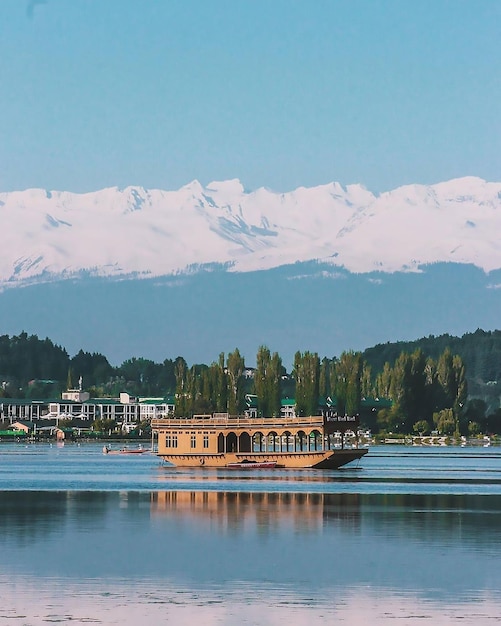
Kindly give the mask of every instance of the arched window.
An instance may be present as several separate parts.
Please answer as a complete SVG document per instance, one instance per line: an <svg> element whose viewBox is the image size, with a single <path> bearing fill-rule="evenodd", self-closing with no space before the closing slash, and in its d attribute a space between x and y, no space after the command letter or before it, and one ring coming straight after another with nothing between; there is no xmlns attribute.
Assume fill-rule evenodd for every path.
<svg viewBox="0 0 501 626"><path fill-rule="evenodd" d="M308 450L308 439L305 432L301 430L299 431L298 431L295 438L296 440L296 450L300 451L304 451Z"/></svg>
<svg viewBox="0 0 501 626"><path fill-rule="evenodd" d="M250 433L244 432L238 438L238 452L252 452L251 438L249 434Z"/></svg>
<svg viewBox="0 0 501 626"><path fill-rule="evenodd" d="M238 439L235 433L231 432L227 434L226 439L226 451L229 452L235 453L239 451L238 448Z"/></svg>
<svg viewBox="0 0 501 626"><path fill-rule="evenodd" d="M318 451L323 449L323 444L322 437L321 433L317 430L313 430L310 434L310 450Z"/></svg>
<svg viewBox="0 0 501 626"><path fill-rule="evenodd" d="M262 432L255 432L252 438L252 448L254 452L264 452L266 449L266 442Z"/></svg>
<svg viewBox="0 0 501 626"><path fill-rule="evenodd" d="M276 452L280 450L280 445L279 438L276 432L275 431L271 431L267 434L266 438L266 442L267 450L268 451Z"/></svg>
<svg viewBox="0 0 501 626"><path fill-rule="evenodd" d="M290 431L284 431L283 435L282 436L282 451L288 452L295 451L295 443L294 438Z"/></svg>

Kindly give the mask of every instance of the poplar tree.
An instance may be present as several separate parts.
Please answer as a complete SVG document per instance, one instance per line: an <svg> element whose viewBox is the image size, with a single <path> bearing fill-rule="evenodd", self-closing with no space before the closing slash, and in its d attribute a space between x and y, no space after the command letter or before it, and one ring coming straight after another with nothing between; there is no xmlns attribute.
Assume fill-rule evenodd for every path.
<svg viewBox="0 0 501 626"><path fill-rule="evenodd" d="M268 375L268 383L267 387L268 391L268 401L269 411L271 416L279 416L281 409L281 388L280 384L283 371L282 360L278 353L274 352L271 357L269 374Z"/></svg>
<svg viewBox="0 0 501 626"><path fill-rule="evenodd" d="M265 417L275 416L280 414L281 395L280 392L280 382L283 368L281 358L276 352L271 355L270 350L265 346L260 346L256 359L256 368L254 382L255 392L258 398L258 408L261 415Z"/></svg>
<svg viewBox="0 0 501 626"><path fill-rule="evenodd" d="M296 409L299 415L316 415L318 410L319 387L320 369L320 361L317 353L312 353L308 352L302 353L298 351L295 355L294 364L294 370L293 374L296 382L296 390L295 394L296 402Z"/></svg>
<svg viewBox="0 0 501 626"><path fill-rule="evenodd" d="M217 411L218 394L220 390L220 383L221 371L219 365L213 362L204 373L202 388L203 399L210 412Z"/></svg>
<svg viewBox="0 0 501 626"><path fill-rule="evenodd" d="M197 396L197 384L196 369L193 364L186 372L185 388L186 394L186 411L188 415L193 415Z"/></svg>
<svg viewBox="0 0 501 626"><path fill-rule="evenodd" d="M360 352L350 352L342 352L340 359L336 363L334 369L334 385L337 402L337 410L339 415L348 415L352 416L357 414L360 408L361 392L362 358Z"/></svg>
<svg viewBox="0 0 501 626"><path fill-rule="evenodd" d="M319 385L319 395L326 398L331 396L331 360L324 356L320 364Z"/></svg>
<svg viewBox="0 0 501 626"><path fill-rule="evenodd" d="M257 353L256 360L256 367L254 379L254 386L258 401L258 408L261 415L265 416L269 415L269 411L267 393L267 375L271 358L270 350L265 346L260 346Z"/></svg>
<svg viewBox="0 0 501 626"><path fill-rule="evenodd" d="M453 361L453 356L450 349L446 348L439 358L437 365L437 378L442 390L446 404L446 408L452 408L454 399L454 384Z"/></svg>
<svg viewBox="0 0 501 626"><path fill-rule="evenodd" d="M205 376L203 383L203 398L206 405L210 407L212 411L219 412L227 412L227 399L228 395L227 384L227 376L225 372L224 353L220 353L218 362L214 362L206 369Z"/></svg>
<svg viewBox="0 0 501 626"><path fill-rule="evenodd" d="M441 386L445 399L445 408L451 408L456 425L455 432L456 436L460 434L460 426L464 428L464 424L460 424L463 413L463 409L467 396L467 384L464 363L459 355L452 355L451 350L448 347L439 358L437 366L437 379Z"/></svg>
<svg viewBox="0 0 501 626"><path fill-rule="evenodd" d="M385 362L383 369L376 377L376 393L378 397L388 398L392 397L391 396L390 388L391 390L392 369L389 362Z"/></svg>
<svg viewBox="0 0 501 626"><path fill-rule="evenodd" d="M187 364L183 357L179 357L175 360L174 373L175 371L176 387L175 393L176 399L175 414L178 416L185 416L187 409L186 385Z"/></svg>
<svg viewBox="0 0 501 626"><path fill-rule="evenodd" d="M240 353L237 347L233 352L228 354L227 361L228 395L228 412L233 415L241 412L243 401L243 397L242 378L245 367L244 359L240 354Z"/></svg>
<svg viewBox="0 0 501 626"><path fill-rule="evenodd" d="M363 397L369 397L374 395L374 391L372 383L372 369L370 365L363 361L362 369L361 382L361 393Z"/></svg>
<svg viewBox="0 0 501 626"><path fill-rule="evenodd" d="M223 351L219 356L219 359L216 370L217 374L217 382L216 408L217 412L227 412L228 396L228 389L227 376L225 370L225 355Z"/></svg>

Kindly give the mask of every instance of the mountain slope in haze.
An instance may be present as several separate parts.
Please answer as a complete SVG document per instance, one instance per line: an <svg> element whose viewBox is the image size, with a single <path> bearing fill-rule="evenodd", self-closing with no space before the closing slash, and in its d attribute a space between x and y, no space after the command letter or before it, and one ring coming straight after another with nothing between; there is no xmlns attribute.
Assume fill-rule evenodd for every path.
<svg viewBox="0 0 501 626"><path fill-rule="evenodd" d="M447 333L458 336L478 328L493 329L499 327L501 303L501 270L487 274L469 264L434 264L419 272L356 274L311 262L262 271L241 273L218 271L155 279L119 280L88 278L31 285L21 289L4 289L0 294L0 334L18 335L22 331L51 339L75 354L79 349L106 354L114 365L135 355L158 361L182 355L191 363L212 362L219 354L239 348L248 365L252 365L259 346L264 344L281 355L287 368L292 366L295 352L308 350L331 357L345 350L362 350L371 345Z"/></svg>
<svg viewBox="0 0 501 626"><path fill-rule="evenodd" d="M489 272L501 267L501 184L468 177L428 186L409 185L376 196L360 185L342 186L336 183L278 194L263 188L247 193L238 180L211 183L205 187L195 181L176 191L147 190L140 187L114 188L82 194L35 189L0 194L0 214L4 234L0 259L0 284L13 286L81 276L116 277L153 277L193 271L201 267L221 266L231 271L245 272L275 268L294 263L318 260L356 273L414 271L425 265L440 262L470 264Z"/></svg>

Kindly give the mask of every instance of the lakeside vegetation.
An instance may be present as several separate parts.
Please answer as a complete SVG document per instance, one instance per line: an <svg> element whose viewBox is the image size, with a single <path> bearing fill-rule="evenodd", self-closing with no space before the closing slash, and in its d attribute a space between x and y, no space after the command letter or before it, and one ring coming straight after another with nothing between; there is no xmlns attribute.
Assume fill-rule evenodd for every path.
<svg viewBox="0 0 501 626"><path fill-rule="evenodd" d="M176 413L181 415L217 411L236 413L245 410L245 394L256 394L259 412L263 415L278 415L282 398L293 398L299 415L313 414L328 397L339 414L360 414L363 425L374 433L418 434L424 436L434 431L446 436L475 435L482 433L501 433L501 331L478 331L460 337L432 336L414 341L381 344L360 352L345 352L338 357L323 357L311 352L296 352L292 371L288 373L279 354L264 346L259 348L253 369L246 367L244 358L237 349L227 355L221 353L213 363L189 365L182 356L156 363L152 360L133 357L114 368L103 354L80 351L73 357L49 339L39 339L36 335L0 336L0 397L43 399L59 397L62 390L73 386L81 376L91 397L116 397L123 391L139 396L157 396L176 395ZM363 399L388 400L382 409Z"/></svg>

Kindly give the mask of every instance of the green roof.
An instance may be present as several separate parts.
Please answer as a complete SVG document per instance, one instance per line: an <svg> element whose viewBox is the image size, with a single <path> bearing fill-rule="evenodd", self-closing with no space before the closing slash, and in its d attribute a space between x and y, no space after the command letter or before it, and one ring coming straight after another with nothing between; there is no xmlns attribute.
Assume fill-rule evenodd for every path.
<svg viewBox="0 0 501 626"><path fill-rule="evenodd" d="M258 404L258 399L257 395L253 394L246 394L245 398L246 406L249 408L257 408Z"/></svg>
<svg viewBox="0 0 501 626"><path fill-rule="evenodd" d="M318 402L319 407L333 407L337 406L337 402L335 396L331 396L327 398L324 396L320 396Z"/></svg>
<svg viewBox="0 0 501 626"><path fill-rule="evenodd" d="M22 430L0 430L0 436L19 437L23 437L28 436L26 432Z"/></svg>
<svg viewBox="0 0 501 626"><path fill-rule="evenodd" d="M48 399L42 399L44 400L36 399L24 399L10 398L0 397L0 404L5 404L15 406L41 405L47 405L52 401Z"/></svg>

